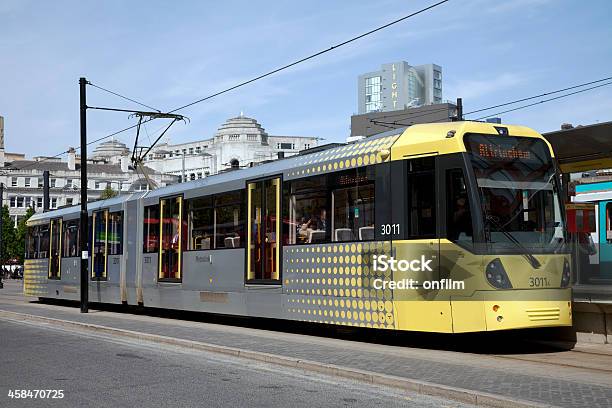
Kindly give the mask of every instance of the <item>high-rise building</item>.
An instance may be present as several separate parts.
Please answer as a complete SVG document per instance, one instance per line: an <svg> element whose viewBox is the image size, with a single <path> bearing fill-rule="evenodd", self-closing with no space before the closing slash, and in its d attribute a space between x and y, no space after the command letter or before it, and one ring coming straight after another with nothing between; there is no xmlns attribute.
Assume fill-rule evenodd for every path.
<svg viewBox="0 0 612 408"><path fill-rule="evenodd" d="M434 64L427 64L413 67L404 61L382 64L381 70L367 73L359 76L358 81L358 113L362 114L372 112L391 111L420 106L442 103L442 68Z"/></svg>

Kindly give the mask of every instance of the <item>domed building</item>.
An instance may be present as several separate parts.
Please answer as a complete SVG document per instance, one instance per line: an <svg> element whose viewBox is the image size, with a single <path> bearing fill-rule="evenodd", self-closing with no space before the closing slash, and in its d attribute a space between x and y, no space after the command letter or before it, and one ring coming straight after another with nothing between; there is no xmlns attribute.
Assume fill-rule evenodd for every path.
<svg viewBox="0 0 612 408"><path fill-rule="evenodd" d="M188 143L171 145L166 143L159 145L145 160L146 165L161 172L177 175L183 180L187 181L201 178L221 172L249 166L266 161L298 154L299 151L315 147L317 143L316 137L288 136L270 136L257 120L242 114L224 121L212 138Z"/></svg>
<svg viewBox="0 0 612 408"><path fill-rule="evenodd" d="M119 163L122 156L129 156L130 150L125 143L113 139L111 140L100 143L92 153L91 158L95 160L106 161L104 162L116 164Z"/></svg>

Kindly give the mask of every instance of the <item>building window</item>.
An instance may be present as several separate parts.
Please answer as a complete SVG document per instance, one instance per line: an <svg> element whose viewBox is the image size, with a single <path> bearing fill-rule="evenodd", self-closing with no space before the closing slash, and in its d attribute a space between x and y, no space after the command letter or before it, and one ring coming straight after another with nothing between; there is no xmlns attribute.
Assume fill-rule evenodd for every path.
<svg viewBox="0 0 612 408"><path fill-rule="evenodd" d="M16 199L16 207L18 208L22 208L24 205L24 197L18 196Z"/></svg>
<svg viewBox="0 0 612 408"><path fill-rule="evenodd" d="M66 198L66 205L68 206L72 206L73 204L73 198Z"/></svg>
<svg viewBox="0 0 612 408"><path fill-rule="evenodd" d="M436 70L434 70L434 78L437 80L441 80L442 78L441 72Z"/></svg>
<svg viewBox="0 0 612 408"><path fill-rule="evenodd" d="M55 188L57 184L57 179L51 178L50 181L50 188Z"/></svg>
<svg viewBox="0 0 612 408"><path fill-rule="evenodd" d="M11 186L13 187L17 187L18 185L18 178L16 177L11 177Z"/></svg>
<svg viewBox="0 0 612 408"><path fill-rule="evenodd" d="M94 189L99 190L97 189L101 189L101 183L97 181L95 181L94 185Z"/></svg>
<svg viewBox="0 0 612 408"><path fill-rule="evenodd" d="M240 140L240 135L238 134L233 134L229 135L228 139L231 141L235 141Z"/></svg>
<svg viewBox="0 0 612 408"><path fill-rule="evenodd" d="M282 150L290 150L294 148L294 144L290 143L279 143L279 147L278 148Z"/></svg>
<svg viewBox="0 0 612 408"><path fill-rule="evenodd" d="M73 180L71 179L67 179L66 184L66 188L74 188Z"/></svg>
<svg viewBox="0 0 612 408"><path fill-rule="evenodd" d="M310 148L310 144L309 143L305 143L304 145L304 149L309 149Z"/></svg>
<svg viewBox="0 0 612 408"><path fill-rule="evenodd" d="M201 151L201 146L200 148L199 146L195 148L195 151L198 155Z"/></svg>
<svg viewBox="0 0 612 408"><path fill-rule="evenodd" d="M122 216L122 212L115 212L109 214L108 228L109 232L107 236L108 242L108 251L109 255L123 255L122 242L123 229Z"/></svg>
<svg viewBox="0 0 612 408"><path fill-rule="evenodd" d="M64 221L63 226L64 231L63 242L63 257L78 257L79 233L79 220L70 220L68 221Z"/></svg>
<svg viewBox="0 0 612 408"><path fill-rule="evenodd" d="M31 187L31 178L27 177L25 179L25 187Z"/></svg>
<svg viewBox="0 0 612 408"><path fill-rule="evenodd" d="M38 188L43 188L44 184L44 182L42 178L38 178Z"/></svg>
<svg viewBox="0 0 612 408"><path fill-rule="evenodd" d="M25 207L28 208L31 206L31 201L32 201L31 197L25 197Z"/></svg>
<svg viewBox="0 0 612 408"><path fill-rule="evenodd" d="M43 197L37 197L36 200L36 207L38 208L42 208L43 206Z"/></svg>
<svg viewBox="0 0 612 408"><path fill-rule="evenodd" d="M381 97L382 89L382 80L381 76L377 76L373 77L365 78L365 104L366 112L379 111L382 107L382 101Z"/></svg>
<svg viewBox="0 0 612 408"><path fill-rule="evenodd" d="M10 203L10 207L13 208L17 207L16 206L16 198L15 196L11 196L9 199Z"/></svg>
<svg viewBox="0 0 612 408"><path fill-rule="evenodd" d="M194 152L194 149L193 148L189 148L189 153L191 156Z"/></svg>
<svg viewBox="0 0 612 408"><path fill-rule="evenodd" d="M180 174L178 177L178 183L182 183L183 181L182 182L182 177Z"/></svg>
<svg viewBox="0 0 612 408"><path fill-rule="evenodd" d="M197 173L197 178L200 179L202 178L202 173L200 172Z"/></svg>
<svg viewBox="0 0 612 408"><path fill-rule="evenodd" d="M159 246L159 234L160 230L159 225L159 205L154 205L145 207L144 214L143 248L144 253L151 253L158 252Z"/></svg>
<svg viewBox="0 0 612 408"><path fill-rule="evenodd" d="M182 149L183 156L184 155L185 155L187 151L186 149Z"/></svg>
<svg viewBox="0 0 612 408"><path fill-rule="evenodd" d="M58 200L58 199L54 197L52 198L51 199L50 204L50 208L57 208Z"/></svg>

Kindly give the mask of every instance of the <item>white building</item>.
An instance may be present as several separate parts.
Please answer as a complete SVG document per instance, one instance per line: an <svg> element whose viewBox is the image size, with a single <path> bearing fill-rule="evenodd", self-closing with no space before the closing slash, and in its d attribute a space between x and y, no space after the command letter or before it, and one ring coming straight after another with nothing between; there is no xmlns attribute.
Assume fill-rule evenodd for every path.
<svg viewBox="0 0 612 408"><path fill-rule="evenodd" d="M50 186L49 205L51 209L80 204L80 158L73 149L69 149L67 161L60 158L38 157L28 160L22 153L5 153L4 146L3 122L0 116L0 183L4 183L3 204L9 206L9 213L16 223L20 217L24 216L30 206L38 212L43 210L43 172L50 171ZM149 186L141 170L137 172L129 164L129 149L122 143L115 141L109 141L99 145L88 162L88 201L96 200L108 185L119 193L127 194L134 191L147 190ZM145 166L144 170L155 188L175 183L179 180L174 176L162 174Z"/></svg>
<svg viewBox="0 0 612 408"><path fill-rule="evenodd" d="M264 128L254 119L242 115L227 120L218 130L214 137L209 139L180 144L170 144L164 143L157 145L145 159L147 166L160 172L178 176L182 180L192 180L221 172L233 168L245 167L270 160L297 154L302 150L317 146L317 138L313 137L289 136L276 136L268 135Z"/></svg>

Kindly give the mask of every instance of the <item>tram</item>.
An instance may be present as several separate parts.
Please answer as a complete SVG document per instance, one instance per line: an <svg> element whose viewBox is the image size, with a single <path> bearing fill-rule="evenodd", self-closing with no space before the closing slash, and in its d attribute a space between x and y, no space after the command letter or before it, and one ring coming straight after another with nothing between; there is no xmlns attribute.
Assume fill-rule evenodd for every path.
<svg viewBox="0 0 612 408"><path fill-rule="evenodd" d="M540 134L526 127L465 121L415 125L339 146L314 148L285 159L145 192L138 192L88 204L89 300L95 302L324 323L396 330L454 333L572 325L569 251L566 245L557 169L550 145ZM46 299L80 299L79 206L37 214L28 219L24 294ZM409 268L376 267L373 262L384 258ZM408 289L398 283L412 281Z"/></svg>

